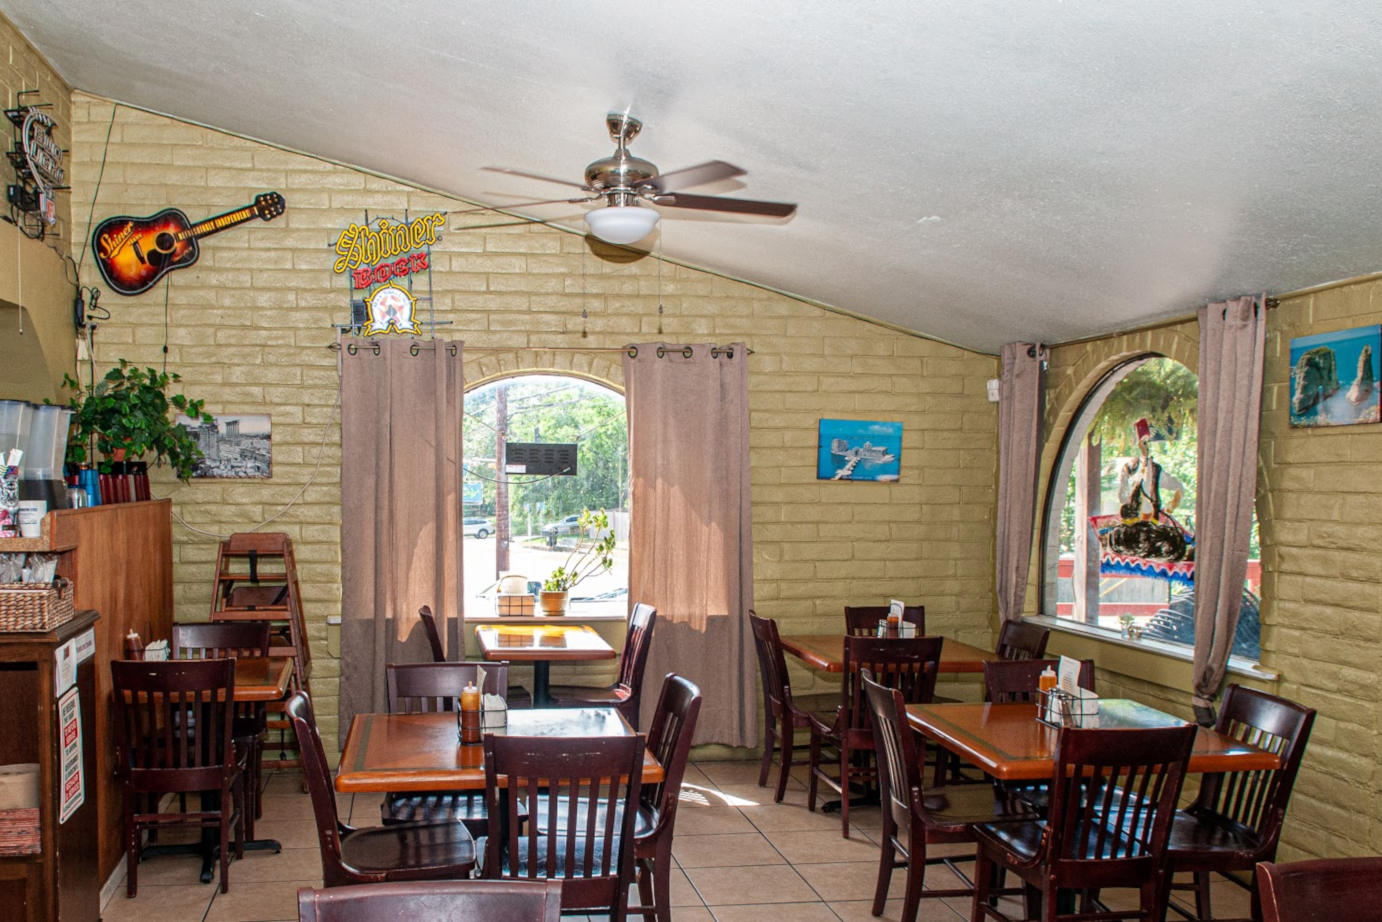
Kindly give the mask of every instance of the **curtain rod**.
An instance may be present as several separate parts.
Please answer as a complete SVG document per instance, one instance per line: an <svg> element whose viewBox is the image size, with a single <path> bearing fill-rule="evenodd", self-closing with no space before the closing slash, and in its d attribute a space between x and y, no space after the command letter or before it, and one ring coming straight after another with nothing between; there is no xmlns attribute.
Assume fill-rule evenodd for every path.
<svg viewBox="0 0 1382 922"><path fill-rule="evenodd" d="M521 351L542 351L584 353L624 353L635 359L640 351L635 343L622 347L572 347L568 346L507 348L495 347L466 347L466 353L497 353ZM691 358L694 353L691 344L679 349L666 349L660 344L655 352L659 359L678 352L686 358ZM343 347L339 341L325 345L327 349L333 351L346 351L352 355L357 354L361 347L356 342ZM442 340L414 341L409 350L412 355L417 356L421 349L444 343ZM711 346L711 356L717 358L721 355L733 358L735 348L731 346ZM370 344L375 355L381 354L379 341ZM756 354L754 349L745 346L748 355ZM456 355L456 345L451 343L451 354Z"/></svg>

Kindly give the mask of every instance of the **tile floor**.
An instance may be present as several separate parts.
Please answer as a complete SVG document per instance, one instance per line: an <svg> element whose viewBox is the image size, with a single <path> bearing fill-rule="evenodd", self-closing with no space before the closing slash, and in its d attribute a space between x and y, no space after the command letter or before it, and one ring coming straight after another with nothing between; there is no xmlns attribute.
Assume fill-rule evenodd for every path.
<svg viewBox="0 0 1382 922"><path fill-rule="evenodd" d="M701 762L688 767L677 823L672 876L672 901L674 922L746 922L768 919L790 919L794 922L870 922L881 824L877 808L853 810L850 839L841 838L840 817L806 811L804 782L793 777L783 804L772 804L771 790L757 787L758 762ZM229 893L221 894L217 885L197 883L199 859L192 857L155 857L140 864L138 897L127 900L123 883L103 909L102 922L275 922L296 920L296 889L320 884L320 865L309 797L299 792L297 776L278 773L268 778L263 816L255 835L279 839L282 853L252 852L231 864ZM958 922L969 917L969 900L923 899L918 922ZM340 796L341 818L359 825L377 825L379 797ZM1247 892L1227 882L1215 882L1214 903L1217 915L1248 915ZM900 918L904 874L894 872L891 899L882 918L894 922ZM948 888L958 885L950 871L938 866L928 871L927 886Z"/></svg>

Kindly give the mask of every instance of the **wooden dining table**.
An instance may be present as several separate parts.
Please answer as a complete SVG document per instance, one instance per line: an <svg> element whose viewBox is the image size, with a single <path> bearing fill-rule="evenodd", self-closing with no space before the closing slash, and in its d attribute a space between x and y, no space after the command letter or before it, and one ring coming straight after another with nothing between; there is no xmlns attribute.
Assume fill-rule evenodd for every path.
<svg viewBox="0 0 1382 922"><path fill-rule="evenodd" d="M459 744L456 711L403 714L363 713L352 717L334 784L339 793L457 790L484 790L485 782L483 744ZM508 710L506 727L482 731L517 736L569 737L628 736L636 733L614 707L591 708L529 709ZM642 783L656 783L664 778L664 767L650 751L645 751Z"/></svg>
<svg viewBox="0 0 1382 922"><path fill-rule="evenodd" d="M841 673L844 667L844 634L840 633L822 634L782 635L780 639L784 652L795 656L814 668L833 673ZM940 673L977 673L983 671L983 662L999 659L994 651L946 638L942 646L939 667Z"/></svg>
<svg viewBox="0 0 1382 922"><path fill-rule="evenodd" d="M956 753L998 780L1039 780L1051 778L1059 729L1036 720L1037 706L1031 703L993 704L954 703L906 705L909 724L927 738ZM1202 726L1197 731L1188 768L1193 772L1205 773L1278 769L1280 759L1274 754ZM1101 699L1098 726L1104 729L1182 726L1187 722L1131 699Z"/></svg>
<svg viewBox="0 0 1382 922"><path fill-rule="evenodd" d="M545 708L551 705L549 678L551 662L591 661L614 658L617 652L595 630L584 624L533 623L529 624L506 624L491 626L477 626L475 631L484 659L492 661L528 662L533 666L532 704L534 708Z"/></svg>

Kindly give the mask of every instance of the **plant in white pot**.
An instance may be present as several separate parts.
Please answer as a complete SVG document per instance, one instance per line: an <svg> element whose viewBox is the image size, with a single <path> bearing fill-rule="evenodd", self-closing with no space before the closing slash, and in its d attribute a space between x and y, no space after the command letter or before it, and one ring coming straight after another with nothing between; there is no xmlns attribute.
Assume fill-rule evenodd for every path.
<svg viewBox="0 0 1382 922"><path fill-rule="evenodd" d="M613 565L612 553L616 542L606 512L583 509L578 519L575 544L568 554L563 564L559 566L545 579L539 598L540 607L544 614L565 614L570 590L589 576L610 571Z"/></svg>

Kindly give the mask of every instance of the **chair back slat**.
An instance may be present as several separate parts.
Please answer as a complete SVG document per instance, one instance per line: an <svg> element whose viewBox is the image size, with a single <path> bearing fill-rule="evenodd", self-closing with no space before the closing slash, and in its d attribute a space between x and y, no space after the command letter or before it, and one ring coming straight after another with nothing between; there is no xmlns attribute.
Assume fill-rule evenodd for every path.
<svg viewBox="0 0 1382 922"><path fill-rule="evenodd" d="M791 699L790 681L776 621L762 618L750 611L749 617L754 636L765 700L769 703L774 715L780 718Z"/></svg>
<svg viewBox="0 0 1382 922"><path fill-rule="evenodd" d="M271 640L271 624L266 621L220 621L216 622L192 622L176 623L172 626L170 655L176 659L200 659L269 656Z"/></svg>
<svg viewBox="0 0 1382 922"><path fill-rule="evenodd" d="M1221 817L1250 829L1255 833L1264 855L1273 856L1285 812L1315 718L1315 711L1280 697L1234 684L1228 687L1216 725L1218 732L1276 754L1281 766L1274 770L1232 772L1204 776L1191 810Z"/></svg>
<svg viewBox="0 0 1382 922"><path fill-rule="evenodd" d="M882 605L870 606L844 606L844 612L847 634L859 636L876 636L878 622L887 618L891 607ZM925 635L925 608L921 605L909 605L904 607L902 620L916 626L916 635Z"/></svg>
<svg viewBox="0 0 1382 922"><path fill-rule="evenodd" d="M446 663L386 664L386 683L388 691L389 709L391 713L412 713L456 710L459 706L459 698L466 685L476 681L480 669L484 670L483 693L507 695L509 662L505 661L480 663Z"/></svg>
<svg viewBox="0 0 1382 922"><path fill-rule="evenodd" d="M625 893L632 878L634 824L646 738L641 735L624 737L552 738L485 735L486 801L492 826L498 821L499 828L489 837L484 867L486 877L562 878L563 904L566 909L600 909L621 919Z"/></svg>
<svg viewBox="0 0 1382 922"><path fill-rule="evenodd" d="M231 731L234 714L234 661L227 659L111 662L118 774L138 791L185 791L221 789L223 779L235 770Z"/></svg>
<svg viewBox="0 0 1382 922"><path fill-rule="evenodd" d="M912 798L924 798L923 763L913 733L907 728L905 707L907 703L901 691L879 684L868 671L861 675L861 682L869 708L880 775L880 788L894 824L908 829Z"/></svg>
<svg viewBox="0 0 1382 922"><path fill-rule="evenodd" d="M702 700L700 689L692 681L671 672L665 676L647 736L647 747L664 769L664 778L656 783L640 785L640 802L657 817L656 827L648 835L670 834L679 802L680 789L689 757Z"/></svg>
<svg viewBox="0 0 1382 922"><path fill-rule="evenodd" d="M419 620L428 643L433 662L440 663L447 661L440 632L433 613L428 605L422 605L418 611Z"/></svg>
<svg viewBox="0 0 1382 922"><path fill-rule="evenodd" d="M285 712L293 727L299 748L303 772L310 794L318 836L325 886L329 887L354 882L345 870L342 858L340 839L342 828L339 818L330 769L315 721L311 703L306 693L299 691L290 696L285 706Z"/></svg>
<svg viewBox="0 0 1382 922"><path fill-rule="evenodd" d="M1058 738L1045 854L1058 877L1069 882L1082 873L1089 875L1099 863L1140 863L1154 866L1163 861L1171 822L1197 728L1190 726L1134 730L1062 729ZM1087 885L1097 885L1097 879L1089 876Z"/></svg>
<svg viewBox="0 0 1382 922"><path fill-rule="evenodd" d="M1040 674L1047 668L1058 670L1060 661L1051 659L1026 659L1014 660L1003 659L983 663L985 701L995 703L1030 703L1036 701ZM1090 691L1095 691L1094 661L1090 659L1081 660L1081 666L1077 680L1078 686Z"/></svg>
<svg viewBox="0 0 1382 922"><path fill-rule="evenodd" d="M869 670L875 682L901 692L906 703L926 703L933 699L943 641L942 637L888 638L845 636L844 641L842 696L841 705L850 727L860 729L868 727L868 705L860 683L860 670Z"/></svg>
<svg viewBox="0 0 1382 922"><path fill-rule="evenodd" d="M1039 659L1043 657L1049 639L1050 629L1039 625L1015 620L1003 621L995 648L996 653L1000 659L1014 660L1031 659Z"/></svg>

